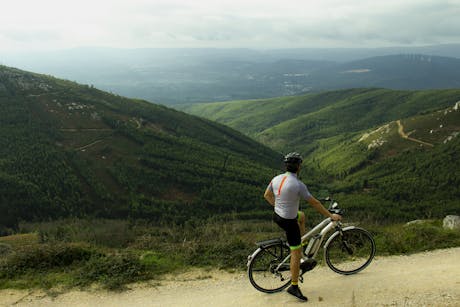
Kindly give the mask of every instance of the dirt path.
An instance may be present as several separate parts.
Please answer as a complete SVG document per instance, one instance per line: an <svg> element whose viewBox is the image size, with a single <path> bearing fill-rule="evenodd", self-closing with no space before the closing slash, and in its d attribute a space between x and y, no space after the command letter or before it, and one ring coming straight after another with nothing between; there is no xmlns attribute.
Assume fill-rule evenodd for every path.
<svg viewBox="0 0 460 307"><path fill-rule="evenodd" d="M406 256L378 257L367 269L357 275L349 276L342 276L334 273L326 267L319 267L305 275L305 282L299 286L310 300L305 306L422 306L460 306L460 248L454 248ZM266 294L256 291L250 284L244 272L235 273L207 272L202 270L188 272L174 278L170 276L159 282L134 286L132 290L121 293L112 293L97 291L84 292L72 291L53 298L40 291L32 291L4 290L0 291L0 306L169 306L297 306L303 303L284 292L273 294Z"/></svg>
<svg viewBox="0 0 460 307"><path fill-rule="evenodd" d="M398 129L398 133L402 138L415 142L432 147L434 146L433 144L429 143L413 138L409 137L409 135L404 132L404 128L400 120L397 120Z"/></svg>
<svg viewBox="0 0 460 307"><path fill-rule="evenodd" d="M103 141L103 139L99 139L101 140L97 140L91 143L84 146L80 147L76 149L75 150L75 151L79 151L84 150L97 144Z"/></svg>

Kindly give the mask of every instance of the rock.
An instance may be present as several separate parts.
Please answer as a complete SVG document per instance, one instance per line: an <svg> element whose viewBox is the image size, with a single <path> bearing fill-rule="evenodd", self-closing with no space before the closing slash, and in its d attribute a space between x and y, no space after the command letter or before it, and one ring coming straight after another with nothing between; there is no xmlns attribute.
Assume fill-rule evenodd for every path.
<svg viewBox="0 0 460 307"><path fill-rule="evenodd" d="M443 228L446 229L456 230L460 230L460 216L454 215L449 215L445 217L443 221Z"/></svg>
<svg viewBox="0 0 460 307"><path fill-rule="evenodd" d="M415 220L408 222L403 226L409 226L416 225L425 224L432 221L433 220Z"/></svg>

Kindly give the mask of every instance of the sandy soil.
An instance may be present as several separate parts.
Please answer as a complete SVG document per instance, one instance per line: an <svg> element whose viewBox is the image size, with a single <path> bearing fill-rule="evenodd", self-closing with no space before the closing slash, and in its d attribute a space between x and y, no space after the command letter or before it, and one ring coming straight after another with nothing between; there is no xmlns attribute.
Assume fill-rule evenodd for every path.
<svg viewBox="0 0 460 307"><path fill-rule="evenodd" d="M301 303L310 306L441 306L460 306L460 248L453 248L428 252L407 256L377 257L367 269L353 276L344 276L336 274L326 267L318 267L304 275L305 281L300 286L305 295L309 297L309 302L304 303L284 292L273 294L265 294L257 291L250 284L244 272L232 273L216 271L195 270L175 276L168 276L160 281L132 286L132 289L121 293L106 292L98 290L86 291L71 291L55 296L39 291L0 290L0 306L170 306L296 306Z"/></svg>

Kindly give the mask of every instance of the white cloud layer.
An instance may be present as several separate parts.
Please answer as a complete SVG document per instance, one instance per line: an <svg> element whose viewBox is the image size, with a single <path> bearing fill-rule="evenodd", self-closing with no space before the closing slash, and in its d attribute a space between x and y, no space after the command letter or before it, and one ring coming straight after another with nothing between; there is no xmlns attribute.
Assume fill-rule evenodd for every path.
<svg viewBox="0 0 460 307"><path fill-rule="evenodd" d="M15 50L57 49L84 46L104 46L128 48L151 47L238 47L261 48L317 47L373 47L399 45L418 45L444 43L460 43L460 0L290 0L285 1L263 0L104 0L15 0L1 1L0 20L0 47L2 51Z"/></svg>

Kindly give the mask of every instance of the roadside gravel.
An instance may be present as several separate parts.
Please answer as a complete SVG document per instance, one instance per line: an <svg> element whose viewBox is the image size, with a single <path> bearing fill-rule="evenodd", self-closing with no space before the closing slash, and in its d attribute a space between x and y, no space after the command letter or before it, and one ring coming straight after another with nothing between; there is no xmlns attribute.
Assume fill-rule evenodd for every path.
<svg viewBox="0 0 460 307"><path fill-rule="evenodd" d="M350 276L340 276L326 267L319 267L304 275L305 281L300 286L305 295L309 297L308 306L418 306L460 306L460 248L452 248L404 256L378 257L363 272ZM245 272L230 273L219 271L193 270L176 276L166 276L160 281L134 285L131 290L119 293L107 292L98 290L82 291L71 291L55 296L39 291L0 290L0 306L162 306L296 306L303 303L284 292L273 294L265 294L257 291L250 285Z"/></svg>

